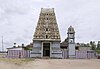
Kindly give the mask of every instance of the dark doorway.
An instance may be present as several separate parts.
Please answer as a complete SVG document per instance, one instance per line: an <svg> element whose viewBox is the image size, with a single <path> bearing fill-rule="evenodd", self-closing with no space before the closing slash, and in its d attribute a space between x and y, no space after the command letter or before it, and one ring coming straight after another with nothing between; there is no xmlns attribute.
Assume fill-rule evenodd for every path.
<svg viewBox="0 0 100 69"><path fill-rule="evenodd" d="M43 56L46 56L50 57L50 43L43 43Z"/></svg>

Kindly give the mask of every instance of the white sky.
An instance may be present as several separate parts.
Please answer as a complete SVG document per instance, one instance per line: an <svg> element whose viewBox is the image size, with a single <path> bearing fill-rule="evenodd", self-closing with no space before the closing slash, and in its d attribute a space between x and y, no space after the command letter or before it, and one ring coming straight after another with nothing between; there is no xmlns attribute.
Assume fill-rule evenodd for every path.
<svg viewBox="0 0 100 69"><path fill-rule="evenodd" d="M16 43L21 45L22 43L26 44L30 44L28 43L32 42L33 35L36 27L40 11L41 8L55 8L56 18L57 16L57 22L59 26L60 33L62 41L67 37L67 30L70 25L71 25L75 28L76 34L76 42L87 42L92 41L90 40L96 41L100 40L100 0L0 0L0 51L1 49L1 42L2 38L1 37L3 34L4 38L4 44L5 50L8 47L12 47L13 43L16 42Z"/></svg>

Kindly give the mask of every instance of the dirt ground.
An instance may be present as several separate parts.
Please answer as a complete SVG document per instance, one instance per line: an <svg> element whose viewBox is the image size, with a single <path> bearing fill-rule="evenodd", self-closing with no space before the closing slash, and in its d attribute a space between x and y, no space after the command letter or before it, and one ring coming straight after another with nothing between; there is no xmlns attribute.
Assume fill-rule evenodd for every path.
<svg viewBox="0 0 100 69"><path fill-rule="evenodd" d="M15 60L11 59L10 60L8 59L7 58L5 62L5 59L2 60L0 60L0 69L100 69L100 60L98 59L35 59L31 61L31 60L27 61L23 60L25 61L20 61L17 59L13 59ZM8 62L11 61L12 60L12 62ZM10 61L7 61L8 60Z"/></svg>

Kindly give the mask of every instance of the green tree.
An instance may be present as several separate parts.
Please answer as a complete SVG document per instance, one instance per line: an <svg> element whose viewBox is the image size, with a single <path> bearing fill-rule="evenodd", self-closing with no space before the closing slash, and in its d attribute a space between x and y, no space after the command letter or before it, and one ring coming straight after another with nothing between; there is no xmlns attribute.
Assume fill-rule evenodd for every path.
<svg viewBox="0 0 100 69"><path fill-rule="evenodd" d="M98 41L97 46L97 50L100 50L100 41Z"/></svg>
<svg viewBox="0 0 100 69"><path fill-rule="evenodd" d="M96 49L96 45L94 41L90 41L91 50L95 50Z"/></svg>

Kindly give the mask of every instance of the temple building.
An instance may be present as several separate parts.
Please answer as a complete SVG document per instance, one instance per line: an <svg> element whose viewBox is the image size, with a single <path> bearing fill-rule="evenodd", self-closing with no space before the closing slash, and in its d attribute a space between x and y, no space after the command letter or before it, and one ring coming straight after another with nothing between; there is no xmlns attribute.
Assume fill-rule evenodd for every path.
<svg viewBox="0 0 100 69"><path fill-rule="evenodd" d="M89 44L79 43L75 43L75 31L73 27L71 25L68 29L66 34L67 36L63 42L61 42L61 40L58 26L55 13L54 8L41 8L41 10L37 24L35 31L33 35L33 39L32 39L33 41L29 44L25 46L23 45L25 44L19 45L17 47L15 42L14 45L14 46L10 48L7 48L7 56L5 57L12 58L64 58L62 59L70 58L85 59L90 58L88 59L93 58L95 58L95 51L91 49L91 45Z"/></svg>
<svg viewBox="0 0 100 69"><path fill-rule="evenodd" d="M57 58L62 58L62 52L60 48L60 44L61 40L59 31L58 26L56 19L56 14L55 16L54 8L41 8L41 10L39 18L36 29L35 28L35 32L33 36L33 48L31 52L31 57L42 57L40 58L44 57Z"/></svg>

